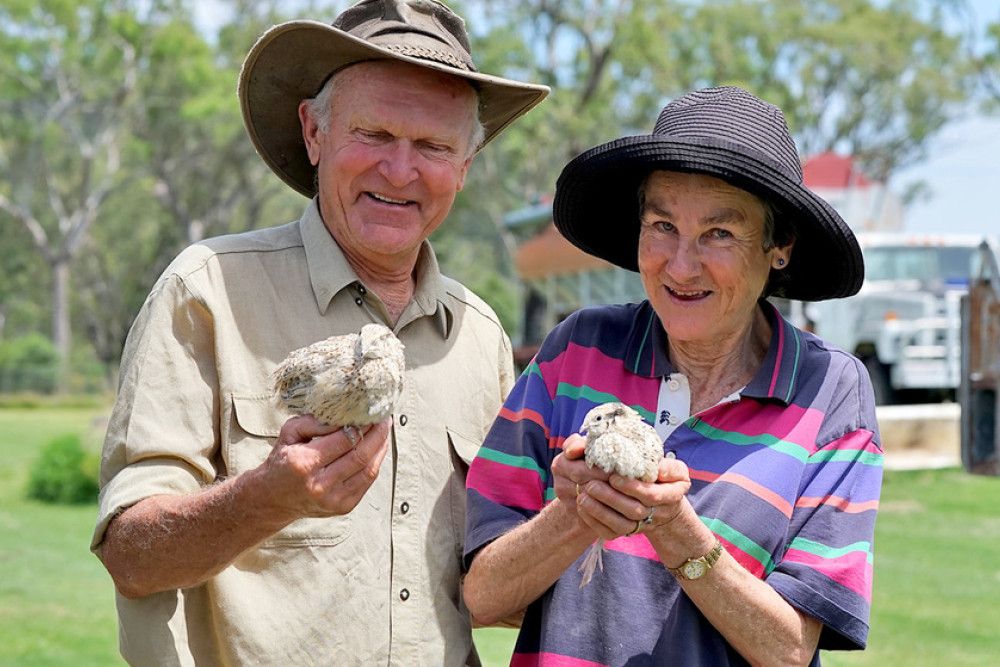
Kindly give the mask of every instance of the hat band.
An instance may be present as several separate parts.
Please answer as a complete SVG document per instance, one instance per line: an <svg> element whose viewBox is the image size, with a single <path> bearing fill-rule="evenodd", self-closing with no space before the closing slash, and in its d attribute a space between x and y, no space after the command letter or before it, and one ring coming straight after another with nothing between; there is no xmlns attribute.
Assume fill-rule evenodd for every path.
<svg viewBox="0 0 1000 667"><path fill-rule="evenodd" d="M398 44L376 44L380 47L406 56L433 61L466 71L474 72L476 70L452 54L447 52L429 48Z"/></svg>

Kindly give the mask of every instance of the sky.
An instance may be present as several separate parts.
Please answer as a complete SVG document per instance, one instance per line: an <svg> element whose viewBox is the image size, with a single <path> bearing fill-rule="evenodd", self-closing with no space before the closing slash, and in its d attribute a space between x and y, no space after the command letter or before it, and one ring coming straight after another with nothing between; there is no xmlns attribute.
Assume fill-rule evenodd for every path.
<svg viewBox="0 0 1000 667"><path fill-rule="evenodd" d="M907 183L923 180L931 190L931 196L928 200L913 203L906 208L903 219L903 230L925 233L936 232L961 232L1000 235L1000 207L995 196L1000 192L1000 115L991 118L977 117L948 126L930 142L929 158L920 164L901 172L889 181L890 188L900 193Z"/></svg>

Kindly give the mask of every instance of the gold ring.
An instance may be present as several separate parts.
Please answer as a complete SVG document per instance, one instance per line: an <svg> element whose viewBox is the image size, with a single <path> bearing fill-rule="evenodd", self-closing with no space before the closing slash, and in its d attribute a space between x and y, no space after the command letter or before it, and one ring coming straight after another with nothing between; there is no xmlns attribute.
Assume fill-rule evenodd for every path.
<svg viewBox="0 0 1000 667"><path fill-rule="evenodd" d="M579 483L576 483L575 488L577 498L580 494L580 487Z"/></svg>
<svg viewBox="0 0 1000 667"><path fill-rule="evenodd" d="M642 526L642 520L637 520L635 528L630 532L625 534L625 537L630 537L636 535L640 530Z"/></svg>
<svg viewBox="0 0 1000 667"><path fill-rule="evenodd" d="M655 507L655 506L651 507L650 508L647 517L641 522L648 525L652 523Z"/></svg>

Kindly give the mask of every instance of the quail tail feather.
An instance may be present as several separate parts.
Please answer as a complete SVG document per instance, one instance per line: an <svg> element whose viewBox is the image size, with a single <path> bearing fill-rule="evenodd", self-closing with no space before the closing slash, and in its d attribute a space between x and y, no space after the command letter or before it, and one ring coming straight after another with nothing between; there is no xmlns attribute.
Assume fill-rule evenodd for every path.
<svg viewBox="0 0 1000 667"><path fill-rule="evenodd" d="M589 549L586 556L578 569L583 572L582 578L579 587L580 588L590 582L596 569L600 569L603 573L603 555L605 540L600 537Z"/></svg>

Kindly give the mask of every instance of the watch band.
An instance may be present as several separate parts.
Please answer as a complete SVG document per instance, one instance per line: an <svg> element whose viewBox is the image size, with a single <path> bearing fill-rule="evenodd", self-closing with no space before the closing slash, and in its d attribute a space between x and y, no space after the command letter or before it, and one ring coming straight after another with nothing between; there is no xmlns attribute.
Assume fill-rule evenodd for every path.
<svg viewBox="0 0 1000 667"><path fill-rule="evenodd" d="M677 568L665 567L671 574L680 579L687 580L695 580L700 578L711 569L714 564L718 561L722 554L723 548L721 542L717 537L715 546L705 555L701 557L688 559L684 564Z"/></svg>

